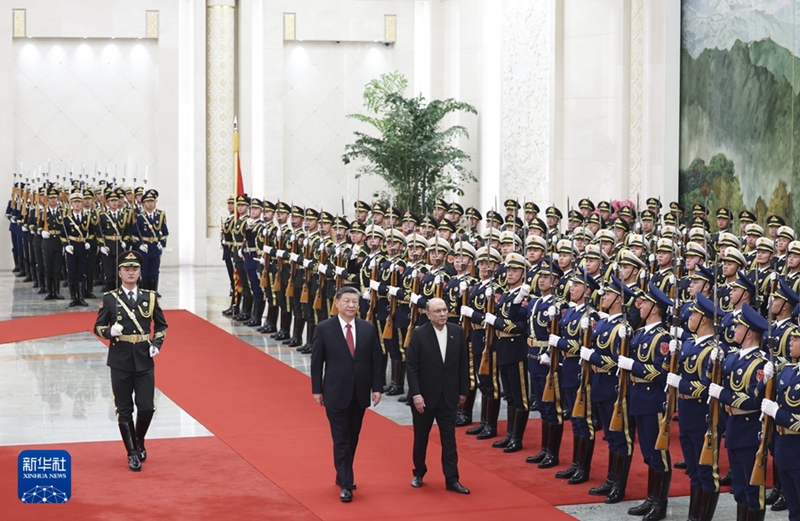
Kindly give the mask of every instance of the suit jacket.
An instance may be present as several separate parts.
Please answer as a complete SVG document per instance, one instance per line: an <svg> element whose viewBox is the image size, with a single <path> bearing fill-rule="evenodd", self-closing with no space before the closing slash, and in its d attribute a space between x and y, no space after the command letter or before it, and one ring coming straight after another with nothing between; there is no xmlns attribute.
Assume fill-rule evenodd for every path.
<svg viewBox="0 0 800 521"><path fill-rule="evenodd" d="M149 352L150 343L161 349L166 334L167 326L163 312L159 305L155 292L139 288L137 291L136 306L128 304L122 287L103 295L102 304L99 310L94 332L99 337L110 340L107 365L113 368L133 372L147 371L155 367ZM141 335L140 331L127 311L132 313L141 328L152 339L136 343L127 342L111 336L110 327L117 321L123 326L122 335ZM118 295L124 304L116 300ZM153 331L151 336L151 322Z"/></svg>
<svg viewBox="0 0 800 521"><path fill-rule="evenodd" d="M329 409L346 409L350 404L355 392L358 406L362 408L370 407L371 393L382 391L381 372L381 351L376 328L368 322L358 318L354 318L356 343L354 356L351 356L337 314L317 325L312 343L311 364L311 372L312 394L323 394L324 404Z"/></svg>
<svg viewBox="0 0 800 521"><path fill-rule="evenodd" d="M409 387L409 401L414 396L421 394L427 406L434 407L442 396L448 408L456 409L459 402L459 395L467 395L469 391L469 376L468 355L464 332L459 324L446 323L447 333L447 342L445 360L442 360L441 353L433 325L430 322L413 330L407 354L407 375Z"/></svg>

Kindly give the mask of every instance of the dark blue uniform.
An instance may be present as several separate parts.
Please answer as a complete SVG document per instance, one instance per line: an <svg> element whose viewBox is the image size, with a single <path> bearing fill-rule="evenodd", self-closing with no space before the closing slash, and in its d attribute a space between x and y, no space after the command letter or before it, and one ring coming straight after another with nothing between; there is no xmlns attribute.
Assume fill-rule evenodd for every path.
<svg viewBox="0 0 800 521"><path fill-rule="evenodd" d="M559 321L561 336L557 346L563 353L560 382L562 395L564 400L566 410L569 414L573 409L581 378L581 366L580 349L583 339L583 331L580 326L581 320L584 316L592 316L591 310L583 303L582 305L569 307ZM570 417L573 435L589 439L594 439L594 430L591 420L591 407L586 408L587 417Z"/></svg>
<svg viewBox="0 0 800 521"><path fill-rule="evenodd" d="M800 521L800 367L796 364L785 365L783 370L777 375L775 400L778 404L779 408L775 417L775 424L777 428L774 453L775 459L781 462L779 469L779 474L783 492L789 512L789 521Z"/></svg>

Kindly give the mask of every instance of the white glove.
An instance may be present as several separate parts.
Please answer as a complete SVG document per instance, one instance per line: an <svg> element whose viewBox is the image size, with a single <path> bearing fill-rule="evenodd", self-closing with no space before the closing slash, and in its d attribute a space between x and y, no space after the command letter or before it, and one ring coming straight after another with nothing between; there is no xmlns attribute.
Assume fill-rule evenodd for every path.
<svg viewBox="0 0 800 521"><path fill-rule="evenodd" d="M149 249L148 245L146 244L141 244L139 247L139 248L143 253L147 253Z"/></svg>
<svg viewBox="0 0 800 521"><path fill-rule="evenodd" d="M380 283L379 282L374 280L370 280L369 287L370 289L375 291L379 291L380 287Z"/></svg>
<svg viewBox="0 0 800 521"><path fill-rule="evenodd" d="M339 266L334 267L336 275L340 276L346 272L346 268Z"/></svg>
<svg viewBox="0 0 800 521"><path fill-rule="evenodd" d="M150 345L149 352L151 359L159 354L159 348L154 345Z"/></svg>
<svg viewBox="0 0 800 521"><path fill-rule="evenodd" d="M324 242L322 241L321 240L319 247L318 246L318 251L322 252L323 251L325 250L326 246Z"/></svg>
<svg viewBox="0 0 800 521"><path fill-rule="evenodd" d="M552 319L556 314L556 310L555 306L551 305L550 305L547 310L547 314L548 318Z"/></svg>
<svg viewBox="0 0 800 521"><path fill-rule="evenodd" d="M438 285L441 284L442 279L440 275L436 275L434 278L434 284Z"/></svg>
<svg viewBox="0 0 800 521"><path fill-rule="evenodd" d="M678 349L678 344L677 340L673 339L669 341L669 350L670 354L675 354Z"/></svg>
<svg viewBox="0 0 800 521"><path fill-rule="evenodd" d="M421 296L415 293L412 293L409 300L413 305L417 305L418 302Z"/></svg>
<svg viewBox="0 0 800 521"><path fill-rule="evenodd" d="M90 243L86 242L88 243L85 243L85 249L87 250L91 249L91 247Z"/></svg>
<svg viewBox="0 0 800 521"><path fill-rule="evenodd" d="M302 264L304 268L308 268L310 265L312 261L311 259L304 259L302 263Z"/></svg>
<svg viewBox="0 0 800 521"><path fill-rule="evenodd" d="M246 222L247 229L248 228L252 228L252 227L254 223L255 222L253 218L248 218Z"/></svg>
<svg viewBox="0 0 800 521"><path fill-rule="evenodd" d="M678 326L675 326L671 327L670 332L673 337L677 339L682 338L684 334L684 330L682 327Z"/></svg>
<svg viewBox="0 0 800 521"><path fill-rule="evenodd" d="M634 225L634 231L639 232L641 229L641 224L638 220Z"/></svg>
<svg viewBox="0 0 800 521"><path fill-rule="evenodd" d="M266 254L271 255L272 255L275 250L273 247L269 246L265 246L264 250Z"/></svg>
<svg viewBox="0 0 800 521"><path fill-rule="evenodd" d="M116 323L110 327L110 336L115 337L121 336L123 328L121 324L117 323Z"/></svg>
<svg viewBox="0 0 800 521"><path fill-rule="evenodd" d="M580 323L582 331L583 330L589 329L590 327L589 317L582 317Z"/></svg>
<svg viewBox="0 0 800 521"><path fill-rule="evenodd" d="M412 278L417 278L418 276L418 271L417 269L413 269L411 274Z"/></svg>
<svg viewBox="0 0 800 521"><path fill-rule="evenodd" d="M156 245L159 250L159 251L163 251L163 245L159 242L157 242Z"/></svg>
<svg viewBox="0 0 800 521"><path fill-rule="evenodd" d="M676 281L676 279L674 275L670 275L669 282L672 285L674 285Z"/></svg>
<svg viewBox="0 0 800 521"><path fill-rule="evenodd" d="M321 275L323 276L327 276L327 266L322 264L319 264L317 268L317 272Z"/></svg>
<svg viewBox="0 0 800 521"><path fill-rule="evenodd" d="M101 253L107 256L108 256L110 252L109 248L105 246L101 246L100 249Z"/></svg>
<svg viewBox="0 0 800 521"><path fill-rule="evenodd" d="M467 285L466 281L461 281L459 284L459 295L463 295L467 290Z"/></svg>
<svg viewBox="0 0 800 521"><path fill-rule="evenodd" d="M594 349L588 348L584 346L581 346L580 353L581 360L590 361L591 357L594 353Z"/></svg>
<svg viewBox="0 0 800 521"><path fill-rule="evenodd" d="M656 255L653 253L651 253L648 258L649 263L651 263L655 262L656 258Z"/></svg>
<svg viewBox="0 0 800 521"><path fill-rule="evenodd" d="M548 343L550 346L557 347L558 343L561 339L562 338L558 335L554 334L550 334Z"/></svg>
<svg viewBox="0 0 800 521"><path fill-rule="evenodd" d="M460 315L463 316L470 318L472 317L474 313L474 309L468 306L461 306L460 309Z"/></svg>
<svg viewBox="0 0 800 521"><path fill-rule="evenodd" d="M126 243L124 241L120 241L120 244L121 248L125 249L126 247Z"/></svg>
<svg viewBox="0 0 800 521"><path fill-rule="evenodd" d="M294 261L296 264L299 259L299 255L296 253L291 253L290 255L290 259L293 263Z"/></svg>
<svg viewBox="0 0 800 521"><path fill-rule="evenodd" d="M44 229L41 233L41 236L46 239L49 238L50 238L50 233L48 231L44 231Z"/></svg>
<svg viewBox="0 0 800 521"><path fill-rule="evenodd" d="M303 241L303 246L305 247L309 246L310 242L311 241L307 238L306 237Z"/></svg>
<svg viewBox="0 0 800 521"><path fill-rule="evenodd" d="M639 273L639 279L643 280L647 278L649 274L650 273L646 270L641 270Z"/></svg>
<svg viewBox="0 0 800 521"><path fill-rule="evenodd" d="M770 280L773 282L777 280L778 279L778 275L777 272L773 271L770 275Z"/></svg>
<svg viewBox="0 0 800 521"><path fill-rule="evenodd" d="M628 334L628 329L627 325L622 325L619 330L619 336L622 340L623 339L627 338Z"/></svg>
<svg viewBox="0 0 800 521"><path fill-rule="evenodd" d="M607 319L609 316L609 314L605 312L599 311L598 310L598 315L600 319Z"/></svg>
<svg viewBox="0 0 800 521"><path fill-rule="evenodd" d="M625 356L619 356L617 364L620 369L629 371L632 369L634 361L633 359Z"/></svg>
<svg viewBox="0 0 800 521"><path fill-rule="evenodd" d="M334 251L335 255L338 256L341 254L342 250L341 246L336 245Z"/></svg>
<svg viewBox="0 0 800 521"><path fill-rule="evenodd" d="M266 225L262 230L262 235L266 237L268 235L269 231L268 227Z"/></svg>
<svg viewBox="0 0 800 521"><path fill-rule="evenodd" d="M69 245L65 246L65 252L68 254L72 254L74 253L74 249L72 245Z"/></svg>
<svg viewBox="0 0 800 521"><path fill-rule="evenodd" d="M396 286L389 286L388 288L388 292L391 296L395 296L396 297L398 292L400 288Z"/></svg>
<svg viewBox="0 0 800 521"><path fill-rule="evenodd" d="M679 374L672 373L668 373L666 381L667 385L675 388L678 389L682 378Z"/></svg>
<svg viewBox="0 0 800 521"><path fill-rule="evenodd" d="M716 347L712 349L711 356L711 360L719 360L721 352L720 348Z"/></svg>
<svg viewBox="0 0 800 521"><path fill-rule="evenodd" d="M774 364L771 362L767 362L764 367L763 372L763 377L766 382L768 380L774 377L775 371Z"/></svg>
<svg viewBox="0 0 800 521"><path fill-rule="evenodd" d="M495 326L496 321L498 317L495 315L491 313L487 313L485 314L485 318L484 320L487 325Z"/></svg>
<svg viewBox="0 0 800 521"><path fill-rule="evenodd" d="M351 253L350 258L352 260L354 260L358 258L358 251L354 248Z"/></svg>
<svg viewBox="0 0 800 521"><path fill-rule="evenodd" d="M551 362L551 358L550 357L547 353L546 353L541 354L539 358L539 362L542 366L543 365L549 366Z"/></svg>
<svg viewBox="0 0 800 521"><path fill-rule="evenodd" d="M238 253L238 256L242 259L244 259L244 251L243 249L239 249L237 253Z"/></svg>
<svg viewBox="0 0 800 521"><path fill-rule="evenodd" d="M258 259L258 263L262 265L266 264L265 263L265 259L261 256L259 256Z"/></svg>
<svg viewBox="0 0 800 521"><path fill-rule="evenodd" d="M376 261L374 257L369 261L368 268L370 269L374 269L376 266Z"/></svg>
<svg viewBox="0 0 800 521"><path fill-rule="evenodd" d="M530 285L526 284L522 284L524 285L521 285L517 295L521 295L523 299L529 295L530 293Z"/></svg>
<svg viewBox="0 0 800 521"><path fill-rule="evenodd" d="M293 232L290 236L290 242L295 242L296 238L295 234Z"/></svg>
<svg viewBox="0 0 800 521"><path fill-rule="evenodd" d="M281 258L284 257L285 251L281 249L277 249L275 252L276 256Z"/></svg>
<svg viewBox="0 0 800 521"><path fill-rule="evenodd" d="M276 233L276 238L280 239L282 236L282 232L280 227L278 227Z"/></svg>
<svg viewBox="0 0 800 521"><path fill-rule="evenodd" d="M711 383L708 388L708 393L710 397L716 398L718 399L724 387L721 386L715 383Z"/></svg>
<svg viewBox="0 0 800 521"><path fill-rule="evenodd" d="M364 300L370 300L370 292L368 291L366 291L361 294L363 295L361 295Z"/></svg>
<svg viewBox="0 0 800 521"><path fill-rule="evenodd" d="M778 404L774 401L767 399L763 399L761 403L761 411L768 416L775 418L776 415L779 408Z"/></svg>

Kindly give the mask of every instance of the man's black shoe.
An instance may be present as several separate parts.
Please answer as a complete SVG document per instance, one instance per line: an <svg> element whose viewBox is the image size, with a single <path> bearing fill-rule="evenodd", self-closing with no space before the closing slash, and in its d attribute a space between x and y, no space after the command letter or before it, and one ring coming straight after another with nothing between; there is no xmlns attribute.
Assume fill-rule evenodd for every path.
<svg viewBox="0 0 800 521"><path fill-rule="evenodd" d="M676 462L673 464L673 468L678 469L686 469L687 467L687 465L685 461L683 460L681 461Z"/></svg>
<svg viewBox="0 0 800 521"><path fill-rule="evenodd" d="M414 476L411 482L411 486L415 488L419 488L423 485L422 476Z"/></svg>
<svg viewBox="0 0 800 521"><path fill-rule="evenodd" d="M460 494L470 494L470 491L465 487L458 482L454 482L446 485L446 490L456 492Z"/></svg>
<svg viewBox="0 0 800 521"><path fill-rule="evenodd" d="M141 462L138 454L128 455L128 459L129 469L136 472L141 471Z"/></svg>
<svg viewBox="0 0 800 521"><path fill-rule="evenodd" d="M302 342L301 339L295 337L295 338L290 339L288 342L284 342L284 344L288 347L298 347L302 346Z"/></svg>
<svg viewBox="0 0 800 521"><path fill-rule="evenodd" d="M351 502L353 498L352 491L348 489L342 487L341 492L339 497L341 502Z"/></svg>

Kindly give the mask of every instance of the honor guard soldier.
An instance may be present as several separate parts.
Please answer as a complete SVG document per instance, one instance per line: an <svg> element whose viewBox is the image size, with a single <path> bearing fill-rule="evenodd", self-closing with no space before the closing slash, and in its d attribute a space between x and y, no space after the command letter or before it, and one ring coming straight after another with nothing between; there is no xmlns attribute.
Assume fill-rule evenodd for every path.
<svg viewBox="0 0 800 521"><path fill-rule="evenodd" d="M785 226L785 220L781 217L775 214L767 216L766 221L766 225L768 229L768 236L773 239L776 239L778 234L778 230L781 226Z"/></svg>
<svg viewBox="0 0 800 521"><path fill-rule="evenodd" d="M430 216L424 216L420 221L419 226L419 230L422 235L428 240L429 240L435 236L437 226L438 222Z"/></svg>
<svg viewBox="0 0 800 521"><path fill-rule="evenodd" d="M306 208L304 218L304 236L301 247L297 247L300 255L297 261L298 276L296 289L300 287L300 305L306 329L305 341L301 346L296 346L298 351L304 354L311 354L311 343L317 322L317 314L313 306L318 287L317 269L320 258L320 245L323 244L320 229L320 212L312 208Z"/></svg>
<svg viewBox="0 0 800 521"><path fill-rule="evenodd" d="M589 218L591 214L595 209L595 205L591 200L587 198L582 198L578 204L579 210L582 216L584 221Z"/></svg>
<svg viewBox="0 0 800 521"><path fill-rule="evenodd" d="M641 212L641 229L640 233L642 234L644 240L651 251L654 247L657 239L657 224L659 221L658 213L651 210L645 210Z"/></svg>
<svg viewBox="0 0 800 521"><path fill-rule="evenodd" d="M612 205L607 201L600 201L597 205L597 210L603 224L604 223L609 223L613 210Z"/></svg>
<svg viewBox="0 0 800 521"><path fill-rule="evenodd" d="M331 267L331 260L335 255L336 242L333 225L335 218L332 214L326 211L321 211L319 220L320 234L320 240L317 247L316 268L316 291L312 296L314 300L315 323L318 324L330 317L333 300L337 289L332 276L336 273ZM342 230L338 235L343 239L346 233Z"/></svg>
<svg viewBox="0 0 800 521"><path fill-rule="evenodd" d="M277 329L278 308L273 288L274 281L273 258L275 250L275 237L277 230L274 220L276 205L265 199L262 203L262 216L263 224L261 234L257 237L258 257L260 277L260 286L264 296L264 306L269 306L263 325L261 323L261 315L252 318L256 321L254 325L260 326L257 331L264 334L275 333Z"/></svg>
<svg viewBox="0 0 800 521"><path fill-rule="evenodd" d="M595 212L591 214L585 222L585 227L597 236L598 232L603 228L604 224L602 219L599 214Z"/></svg>
<svg viewBox="0 0 800 521"><path fill-rule="evenodd" d="M775 271L772 267L774 248L773 240L763 237L756 240L756 257L754 262L750 269L754 272L753 278L757 291L757 298L760 305L758 309L759 313L763 316L767 316L767 301L769 297L772 275Z"/></svg>
<svg viewBox="0 0 800 521"><path fill-rule="evenodd" d="M386 216L386 207L379 203L373 203L371 210L371 224L383 228L385 225L384 220Z"/></svg>
<svg viewBox="0 0 800 521"><path fill-rule="evenodd" d="M550 468L558 465L561 441L563 433L563 416L559 380L559 367L560 357L557 349L551 349L550 334L554 331L553 324L558 322L566 310L565 303L556 293L558 283L565 280L566 276L559 266L550 260L544 260L539 263L537 284L540 297L530 300L527 306L528 322L527 341L528 368L534 398L541 417L542 445L540 452L527 458L525 462L538 464L539 468ZM550 385L550 393L545 392ZM564 239L560 242L570 242Z"/></svg>
<svg viewBox="0 0 800 521"><path fill-rule="evenodd" d="M617 360L624 340L629 334L624 316L636 295L616 277L612 275L612 281L607 287L600 302L608 317L600 319L592 329L592 347L581 347L581 358L589 362L593 367L593 373L591 379L591 403L596 404L609 446L609 463L606 481L598 487L590 489L589 494L606 496L605 503L610 504L619 502L624 498L632 455L631 441L626 416L621 431L613 431L609 429L618 392ZM582 330L590 327L589 319L584 317L581 324Z"/></svg>
<svg viewBox="0 0 800 521"><path fill-rule="evenodd" d="M374 225L370 225L365 229L367 252L367 256L365 260L361 265L360 274L360 290L362 294L361 307L362 317L367 320L375 324L375 312L379 296L374 288L376 284L379 284L378 274L378 270L381 264L386 260L386 256L383 250L383 245L385 237L385 231L379 227ZM384 350L384 362L388 361Z"/></svg>
<svg viewBox="0 0 800 521"><path fill-rule="evenodd" d="M580 349L584 342L584 333L581 329L581 321L583 317L599 319L588 299L601 288L597 281L586 273L582 268L577 268L573 274L569 288L570 304L559 321L560 334L549 334L549 345L557 347L562 353L563 360L559 384L566 412L572 426L573 438L573 450L572 463L570 467L555 474L557 479L568 479L568 484L579 484L588 481L594 449L595 435L590 406L585 408L581 414L574 414L577 396L582 384L582 364L580 356ZM582 399L585 407L588 389L585 386L582 390Z"/></svg>
<svg viewBox="0 0 800 521"><path fill-rule="evenodd" d="M557 265L561 274L557 280L553 290L557 299L561 301L569 301L568 290L568 286L574 264L578 253L573 244L573 241L569 239L561 239L556 243L555 248L557 255Z"/></svg>
<svg viewBox="0 0 800 521"><path fill-rule="evenodd" d="M134 223L134 230L132 234L136 243L136 248L142 252L143 262L141 270L142 274L142 280L140 284L143 288L158 292L159 269L163 250L166 246L169 232L167 227L166 216L163 210L156 208L158 193L155 189L149 189L142 196L143 211L138 214Z"/></svg>
<svg viewBox="0 0 800 521"><path fill-rule="evenodd" d="M610 223L609 229L615 234L616 244L614 251L608 256L611 258L615 258L620 250L625 247L630 229L629 223L619 217Z"/></svg>
<svg viewBox="0 0 800 521"><path fill-rule="evenodd" d="M261 287L259 275L261 266L259 262L261 248L258 243L261 239L263 224L262 215L263 209L261 200L255 197L250 200L250 213L245 225L243 242L237 254L243 259L243 268L247 277L247 283L252 297L251 308L243 311L251 317L247 320L243 321L241 325L250 326L260 325L261 319L265 306L265 296Z"/></svg>
<svg viewBox="0 0 800 521"><path fill-rule="evenodd" d="M800 284L800 241L791 241L788 246L787 252L786 263L784 271L778 274L781 279L786 281L789 286L797 292Z"/></svg>
<svg viewBox="0 0 800 521"><path fill-rule="evenodd" d="M479 226L482 219L482 214L474 207L469 207L466 211L465 215L467 223L466 236L466 240L475 248L480 248L483 244L481 235L479 231Z"/></svg>
<svg viewBox="0 0 800 521"><path fill-rule="evenodd" d="M722 368L722 384L710 383L708 390L710 396L718 399L727 410L726 433L725 443L731 468L732 480L732 490L737 506L737 519L763 519L764 505L764 487L749 484L760 440L761 425L759 418L762 398L756 394L756 387L763 378L764 367L767 361L761 349L761 341L769 326L767 320L748 304L743 304L741 312L736 319L736 328L735 339L741 346L741 351L726 356Z"/></svg>
<svg viewBox="0 0 800 521"><path fill-rule="evenodd" d="M569 210L568 213L567 226L567 230L566 234L569 236L572 236L575 228L582 226L584 219L582 214L577 210Z"/></svg>
<svg viewBox="0 0 800 521"><path fill-rule="evenodd" d="M98 238L100 245L100 252L103 257L104 283L104 292L114 290L118 285L118 277L116 260L127 248L131 241L130 234L130 227L125 214L120 208L122 194L116 190L110 190L106 197L107 210L100 215ZM223 252L225 248L223 243Z"/></svg>
<svg viewBox="0 0 800 521"><path fill-rule="evenodd" d="M547 232L547 239L550 244L556 244L561 238L560 222L563 217L562 212L554 206L551 206L546 209L545 215L546 215L548 231Z"/></svg>
<svg viewBox="0 0 800 521"><path fill-rule="evenodd" d="M239 301L238 312L234 313L231 318L238 321L250 320L250 313L252 306L252 294L247 274L244 268L244 257L241 251L246 241L246 228L247 222L250 217L250 198L245 194L237 196L236 202L238 217L235 221L232 229L234 261L234 268L238 281L238 289L240 293L239 297L234 296L234 301Z"/></svg>
<svg viewBox="0 0 800 521"><path fill-rule="evenodd" d="M449 203L442 198L437 198L434 203L434 206L432 214L433 218L437 222L444 218L447 211L449 207Z"/></svg>
<svg viewBox="0 0 800 521"><path fill-rule="evenodd" d="M690 495L689 518L710 521L713 517L719 496L719 478L716 457L711 465L703 465L699 463L708 428L709 407L708 402L708 375L710 371L713 352L716 346L714 319L720 312L709 298L698 292L695 302L691 304L687 330L694 336L680 344L677 340L671 340L669 345L671 356L679 355L679 372L667 374L667 385L676 388L679 395L678 405L679 415L680 443L687 467L686 471L690 479Z"/></svg>
<svg viewBox="0 0 800 521"><path fill-rule="evenodd" d="M91 222L83 213L83 195L80 191L71 193L69 200L71 209L65 215L63 222L63 232L62 241L66 255L68 279L71 298L69 307L80 306L89 306L83 298L84 280L86 274L88 258L88 251L91 247L89 241L91 237Z"/></svg>
<svg viewBox="0 0 800 521"><path fill-rule="evenodd" d="M386 240L387 248L387 255L378 268L378 281L370 281L370 288L378 294L376 318L381 327L384 348L389 356L391 371L390 382L384 387L383 392L390 396L401 395L404 391L404 380L405 376L404 355L402 351L402 337L395 321L397 302L392 303L397 297L389 292L391 287L398 287L399 281L407 266L406 236L398 229L392 228L388 231Z"/></svg>
<svg viewBox="0 0 800 521"><path fill-rule="evenodd" d="M497 212L493 210L489 210L486 215L487 224L487 228L494 228L499 230L502 226L504 222L504 217Z"/></svg>
<svg viewBox="0 0 800 521"><path fill-rule="evenodd" d="M717 230L711 237L711 241L710 245L706 245L709 251L716 251L716 245L720 233L732 233L732 223L733 215L729 208L721 207L715 211Z"/></svg>
<svg viewBox="0 0 800 521"><path fill-rule="evenodd" d="M545 222L541 219L537 217L532 220L529 224L528 229L528 235L541 237L547 240L547 226ZM548 249L552 247L548 243Z"/></svg>
<svg viewBox="0 0 800 521"><path fill-rule="evenodd" d="M499 244L499 250L504 259L511 253L514 253L518 251L521 241L517 235L510 231L504 231L500 233L498 244ZM507 288L507 267L504 263L497 267L494 273L495 280L500 287L505 291Z"/></svg>
<svg viewBox="0 0 800 521"><path fill-rule="evenodd" d="M507 432L504 438L491 444L496 448L503 448L504 452L515 452L522 449L522 441L529 414L529 393L527 363L527 346L525 340L527 328L527 313L523 304L527 304L527 294L529 290L524 286L525 273L528 266L524 258L519 253L511 253L506 256L504 264L507 269L507 280L508 288L500 297L495 306L495 313L484 313L484 324L494 329L495 338L493 340L497 357L497 363L507 404L508 417Z"/></svg>
<svg viewBox="0 0 800 521"><path fill-rule="evenodd" d="M613 259L615 257L616 247L616 236L611 230L603 229L596 232L595 241L598 244L609 259Z"/></svg>
<svg viewBox="0 0 800 521"><path fill-rule="evenodd" d="M414 233L415 233L420 221L419 216L414 212L408 210L403 213L401 224L401 229L405 236Z"/></svg>
<svg viewBox="0 0 800 521"><path fill-rule="evenodd" d="M369 213L371 209L369 204L363 201L358 201L354 202L355 216L354 223L357 222L365 226L367 225L367 221Z"/></svg>
<svg viewBox="0 0 800 521"><path fill-rule="evenodd" d="M85 298L97 298L93 293L95 275L98 270L97 253L98 253L99 217L99 213L94 205L94 192L89 189L83 190L84 199L83 203L84 207L83 211L84 215L89 221L89 236L88 243L90 246L87 252L87 267L84 282L83 294Z"/></svg>
<svg viewBox="0 0 800 521"><path fill-rule="evenodd" d="M527 272L525 278L525 284L531 288L531 293L536 296L539 296L537 278L538 278L539 262L545 258L545 254L547 247L547 243L545 239L539 236L530 235L526 238L525 245L525 258L531 267Z"/></svg>
<svg viewBox="0 0 800 521"><path fill-rule="evenodd" d="M524 220L526 224L530 225L534 219L537 219L540 212L540 208L533 202L528 201L524 203L523 207L524 213Z"/></svg>
<svg viewBox="0 0 800 521"><path fill-rule="evenodd" d="M748 225L756 222L756 216L751 212L747 210L743 210L738 213L737 218L739 222L739 227L737 236L743 244L746 234L746 228ZM734 233L732 229L731 233Z"/></svg>
<svg viewBox="0 0 800 521"><path fill-rule="evenodd" d="M303 346L303 332L305 324L302 302L301 302L304 273L302 266L301 252L306 236L304 224L305 220L305 209L297 205L293 205L291 209L290 225L290 234L286 243L288 249L285 253L289 271L286 293L293 319L293 325L291 337L281 343L287 346L297 348Z"/></svg>
<svg viewBox="0 0 800 521"><path fill-rule="evenodd" d="M668 294L672 285L676 282L675 277L673 256L675 255L675 245L671 239L662 238L657 241L655 254L656 258L656 271L649 280L658 287L663 293Z"/></svg>
<svg viewBox="0 0 800 521"><path fill-rule="evenodd" d="M514 199L509 198L504 201L505 216L507 217L510 216L514 218L518 217L518 213L521 208L519 202Z"/></svg>
<svg viewBox="0 0 800 521"><path fill-rule="evenodd" d="M481 392L481 408L479 425L465 431L469 435L474 435L479 439L487 439L496 437L499 408L500 390L497 369L497 355L492 337L487 338L484 322L485 313L494 311L495 300L499 298L502 292L494 281L492 274L497 265L503 260L499 252L493 248L481 247L476 252L479 281L472 285L467 296L467 304L460 307L460 315L470 321L470 368L471 392L477 387Z"/></svg>
<svg viewBox="0 0 800 521"><path fill-rule="evenodd" d="M749 304L753 304L756 296L756 287L752 280L743 271L739 271L737 279L733 282L729 284L729 301L731 309L724 317L720 325L721 337L721 347L726 355L739 350L741 345L735 339L737 320L745 303Z"/></svg>
<svg viewBox="0 0 800 521"><path fill-rule="evenodd" d="M290 268L290 262L287 262L288 256L287 250L291 249L290 239L292 234L292 230L289 224L289 216L291 212L291 206L284 202L279 201L276 206L276 227L273 244L274 250L271 261L271 269L273 280L272 289L276 303L280 313L280 323L277 332L270 337L276 340L281 341L289 340L292 319L291 304L286 292L289 286Z"/></svg>
<svg viewBox="0 0 800 521"><path fill-rule="evenodd" d="M773 265L776 272L781 273L785 270L786 258L788 250L788 246L790 242L795 240L795 232L791 227L786 226L779 227L774 241L775 251L775 257Z"/></svg>
<svg viewBox="0 0 800 521"><path fill-rule="evenodd" d="M117 262L122 283L120 288L104 294L95 325L94 331L97 336L110 341L107 364L110 368L112 388L119 427L128 457L129 470L140 471L142 462L147 458L144 441L155 410L154 399L155 390L153 358L159 353L165 339L167 324L154 291L137 288L142 258L138 251L123 252ZM133 418L135 400L137 414L135 425Z"/></svg>
<svg viewBox="0 0 800 521"><path fill-rule="evenodd" d="M234 257L236 254L233 250L233 237L232 230L237 218L236 209L236 198L232 195L227 198L227 205L228 215L221 224L220 229L220 246L222 250L222 259L226 266L226 270L228 274L230 286L230 295L232 298L229 308L223 311L223 315L229 316L234 314L233 309L235 305L234 299L236 290L234 276ZM110 272L106 269L106 282L108 278ZM102 217L101 219L101 228L104 228ZM106 285L106 291L113 289ZM113 266L110 271L113 273ZM116 273L112 276L116 277Z"/></svg>
<svg viewBox="0 0 800 521"><path fill-rule="evenodd" d="M773 463L780 460L781 464L778 470L779 480L783 488L786 506L789 511L789 520L800 520L800 499L798 492L800 481L800 460L798 456L800 452L800 395L800 370L797 363L789 363L781 369L773 369L770 364L765 365L763 385L772 377L774 372L776 378L774 400L765 397L761 403L761 409L764 414L774 419L776 431L774 442L774 454ZM800 359L800 330L795 324L789 327L789 356L794 360Z"/></svg>
<svg viewBox="0 0 800 521"><path fill-rule="evenodd" d="M721 261L721 265L718 275L718 279L721 286L719 291L718 300L719 305L723 311L727 312L733 310L733 305L731 304L729 295L730 291L730 284L738 278L738 271L746 268L746 261L743 254L737 248L731 247L726 247L722 249L723 253L718 257Z"/></svg>
<svg viewBox="0 0 800 521"><path fill-rule="evenodd" d="M42 248L43 240L41 233L46 213L47 205L46 190L45 186L41 186L37 193L37 199L34 224L29 227L30 231L33 236L33 245L36 268L37 281L39 289L37 294L44 294L48 293Z"/></svg>
<svg viewBox="0 0 800 521"><path fill-rule="evenodd" d="M651 283L647 292L640 295L636 304L643 323L630 340L631 355L618 357L618 367L628 372L630 389L627 414L633 418L643 460L648 467L648 493L644 502L628 510L629 515L643 515L645 521L654 521L666 518L668 498L671 480L671 463L669 451L654 449L664 413L666 372L663 367L668 354L670 337L664 326L668 308L673 305L672 300Z"/></svg>
<svg viewBox="0 0 800 521"><path fill-rule="evenodd" d="M582 226L577 226L573 231L572 238L574 242L574 246L580 256L584 253L586 245L590 244L594 239L594 234L589 229Z"/></svg>
<svg viewBox="0 0 800 521"><path fill-rule="evenodd" d="M456 202L452 202L449 206L446 218L454 224L456 228L456 235L455 240L461 240L463 235L466 233L463 227L460 225L464 212L463 206Z"/></svg>
<svg viewBox="0 0 800 521"><path fill-rule="evenodd" d="M48 289L48 293L44 300L64 299L60 292L60 279L62 271L63 254L64 222L62 211L58 206L59 192L52 186L47 193L48 205L44 213L41 235L42 239L43 260L45 269L45 280Z"/></svg>
<svg viewBox="0 0 800 521"><path fill-rule="evenodd" d="M450 244L440 237L429 240L428 255L429 270L425 273L420 281L419 288L419 293L413 293L410 297L410 303L420 309L426 309L428 300L435 298L443 298L444 288L449 281L450 277L445 268L444 264L451 251ZM417 325L423 325L429 320L425 314L420 313Z"/></svg>
<svg viewBox="0 0 800 521"><path fill-rule="evenodd" d="M684 253L684 259L685 263L681 278L677 281L676 294L679 300L683 302L693 299L689 294L689 286L693 275L699 266L705 264L708 259L707 249L695 242L691 241L687 243Z"/></svg>

